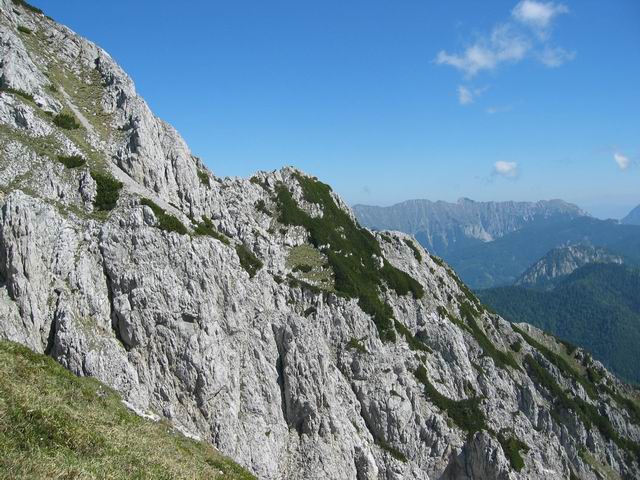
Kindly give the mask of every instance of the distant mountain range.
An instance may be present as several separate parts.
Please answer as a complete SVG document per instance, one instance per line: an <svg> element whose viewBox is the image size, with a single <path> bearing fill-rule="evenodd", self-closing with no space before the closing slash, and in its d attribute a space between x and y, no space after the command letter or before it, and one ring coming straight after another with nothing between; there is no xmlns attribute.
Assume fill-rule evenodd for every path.
<svg viewBox="0 0 640 480"><path fill-rule="evenodd" d="M388 207L355 205L353 209L360 223L375 230L396 230L411 234L428 250L446 259L449 254L464 248L490 242L528 226L547 224L589 215L575 205L559 200L532 202L477 202L463 197L456 204L442 201L410 200Z"/></svg>
<svg viewBox="0 0 640 480"><path fill-rule="evenodd" d="M639 205L633 209L628 215L620 221L624 224L636 225L640 225L640 205Z"/></svg>
<svg viewBox="0 0 640 480"><path fill-rule="evenodd" d="M457 203L433 202L426 200L412 200L389 207L354 206L354 212L362 224L376 230L399 230L414 235L423 246L451 264L463 280L473 288L488 288L513 284L525 271L554 248L580 244L606 248L614 254L633 262L640 261L640 226L620 223L612 220L597 220L575 205L559 200L534 202L477 202L467 199L460 199Z"/></svg>
<svg viewBox="0 0 640 480"><path fill-rule="evenodd" d="M562 278L552 290L544 291L518 286L510 286L477 291L481 300L501 315L514 322L526 322L550 332L571 343L587 349L610 369L629 381L640 384L640 347L640 270L615 263L594 263L582 266L569 275Z"/></svg>

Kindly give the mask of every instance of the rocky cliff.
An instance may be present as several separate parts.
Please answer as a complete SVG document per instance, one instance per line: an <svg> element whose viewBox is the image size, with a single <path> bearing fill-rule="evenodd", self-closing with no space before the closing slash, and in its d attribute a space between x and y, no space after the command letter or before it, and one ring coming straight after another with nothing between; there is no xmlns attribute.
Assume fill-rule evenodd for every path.
<svg viewBox="0 0 640 480"><path fill-rule="evenodd" d="M623 259L621 256L614 254L603 248L578 244L553 249L542 258L535 263L514 282L515 285L532 288L553 288L554 284L563 278L569 275L579 268L590 263L610 263L623 264Z"/></svg>
<svg viewBox="0 0 640 480"><path fill-rule="evenodd" d="M349 209L326 185L292 168L257 174L250 179L215 177L189 150L176 131L153 115L129 78L104 51L20 1L0 0L0 336L48 354L77 375L93 376L120 392L137 411L160 414L186 433L205 439L263 479L497 479L598 478L606 473L634 479L640 475L640 419L636 394L581 351L572 351L534 328L513 326L485 309L447 266L401 233L372 233L357 224Z"/></svg>
<svg viewBox="0 0 640 480"><path fill-rule="evenodd" d="M492 241L524 227L557 221L564 221L589 214L572 204L559 200L532 202L478 202L464 198L455 203L450 203L442 201L410 200L388 207L357 205L353 207L358 219L364 226L378 230L396 230L412 234L428 249L440 255L445 256L455 250L478 243Z"/></svg>

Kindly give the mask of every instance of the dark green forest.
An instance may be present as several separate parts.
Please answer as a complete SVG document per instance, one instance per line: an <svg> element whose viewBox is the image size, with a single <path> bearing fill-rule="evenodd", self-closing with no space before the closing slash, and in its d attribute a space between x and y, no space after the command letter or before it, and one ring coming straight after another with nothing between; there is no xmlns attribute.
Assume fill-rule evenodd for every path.
<svg viewBox="0 0 640 480"><path fill-rule="evenodd" d="M482 301L508 320L515 322L526 322L549 332L573 344L585 348L613 372L630 382L640 383L640 296L640 270L618 264L589 264L577 270L563 280L551 291L541 291L519 287L501 287L477 291Z"/></svg>

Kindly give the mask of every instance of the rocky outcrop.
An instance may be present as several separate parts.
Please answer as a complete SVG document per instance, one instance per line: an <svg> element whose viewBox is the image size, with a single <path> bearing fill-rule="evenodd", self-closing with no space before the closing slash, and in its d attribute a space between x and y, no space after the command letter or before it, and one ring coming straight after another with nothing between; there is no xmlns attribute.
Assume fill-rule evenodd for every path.
<svg viewBox="0 0 640 480"><path fill-rule="evenodd" d="M595 247L587 244L583 245L571 245L554 249L549 252L545 256L535 263L514 282L515 285L530 288L552 288L560 280L569 275L582 266L592 263L610 263L623 264L623 259L621 256L614 254L603 248Z"/></svg>
<svg viewBox="0 0 640 480"><path fill-rule="evenodd" d="M5 49L1 66L0 127L0 336L49 354L74 373L94 376L119 391L135 410L163 416L183 431L204 439L264 479L305 479L568 478L572 473L587 479L597 478L597 469L608 468L629 479L640 475L637 456L640 431L629 389L579 351L569 354L560 343L534 329L514 330L511 324L485 310L449 268L401 233L371 233L357 225L347 207L327 186L291 168L243 179L215 177L189 150L176 131L152 114L125 74L104 51L51 20L9 0L1 0L0 45ZM595 384L584 375L587 367L601 372ZM603 420L593 423L594 410Z"/></svg>

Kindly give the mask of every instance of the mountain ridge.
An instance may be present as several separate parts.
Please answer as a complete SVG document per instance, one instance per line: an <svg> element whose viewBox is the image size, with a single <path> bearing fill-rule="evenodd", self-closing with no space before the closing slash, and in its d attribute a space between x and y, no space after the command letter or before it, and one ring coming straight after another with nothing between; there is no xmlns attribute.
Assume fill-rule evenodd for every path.
<svg viewBox="0 0 640 480"><path fill-rule="evenodd" d="M354 205L353 210L361 223L369 228L385 230L398 230L414 235L426 248L443 257L455 248L494 240L532 223L589 215L575 205L559 200L553 200L533 202L477 202L463 197L455 203L425 200L410 200L387 207L380 207L361 205Z"/></svg>
<svg viewBox="0 0 640 480"><path fill-rule="evenodd" d="M203 438L263 479L484 479L570 477L595 478L607 467L628 478L639 475L640 427L634 412L634 392L582 351L569 349L537 329L512 324L486 310L447 265L421 248L407 234L370 232L356 223L351 211L329 187L293 168L258 173L249 179L215 177L190 151L176 131L153 115L126 75L103 50L17 1L0 0L1 63L0 128L0 336L50 356L76 375L97 377L142 412L154 411L180 429Z"/></svg>

